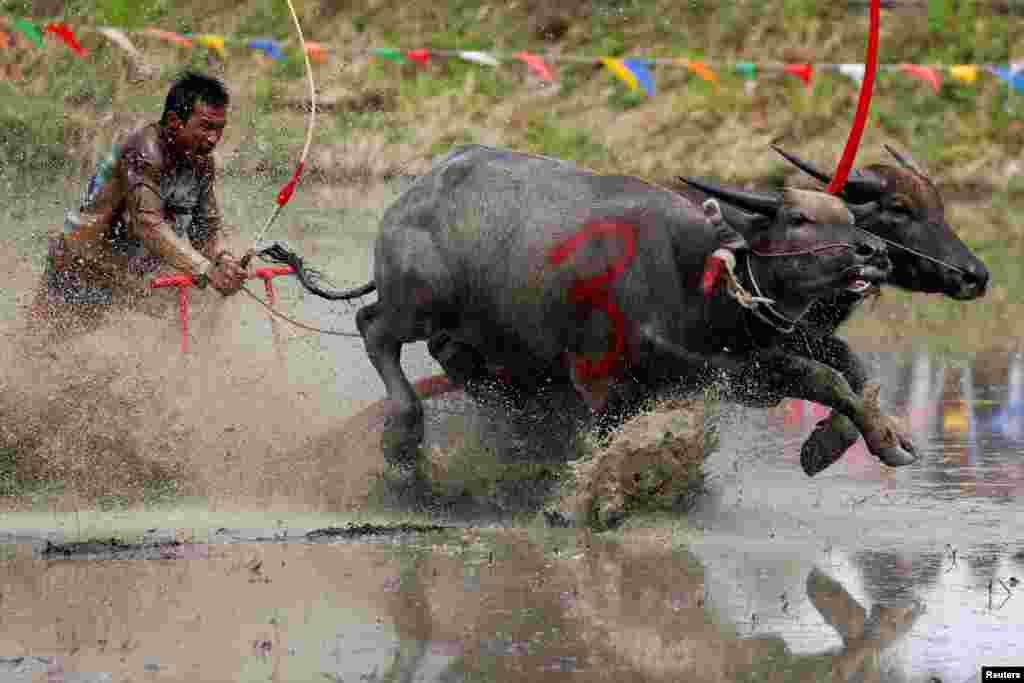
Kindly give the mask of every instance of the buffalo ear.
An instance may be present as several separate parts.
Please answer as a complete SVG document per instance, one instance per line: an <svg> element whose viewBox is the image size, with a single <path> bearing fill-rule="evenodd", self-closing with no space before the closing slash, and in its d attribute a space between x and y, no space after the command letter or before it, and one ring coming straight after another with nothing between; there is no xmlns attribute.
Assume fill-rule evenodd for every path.
<svg viewBox="0 0 1024 683"><path fill-rule="evenodd" d="M746 239L750 240L754 234L771 226L774 222L770 217L759 214L749 213L724 202L720 202L719 205L721 209L723 219Z"/></svg>

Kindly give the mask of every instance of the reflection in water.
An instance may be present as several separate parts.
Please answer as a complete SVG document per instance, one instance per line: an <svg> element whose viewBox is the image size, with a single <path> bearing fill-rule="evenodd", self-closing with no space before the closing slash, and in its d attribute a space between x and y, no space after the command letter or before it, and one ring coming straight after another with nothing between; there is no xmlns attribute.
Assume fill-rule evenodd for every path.
<svg viewBox="0 0 1024 683"><path fill-rule="evenodd" d="M801 572L800 591L793 593L794 615L807 603L842 641L839 647L819 646L815 651L795 654L783 638L769 629L744 638L743 626L725 619L709 604L705 569L695 555L657 542L619 542L565 534L538 540L522 533L467 533L430 546L412 540L391 544L213 546L206 561L150 562L39 561L23 549L0 565L0 590L6 599L0 644L10 655L48 657L67 673L102 672L124 681L158 673L161 680L251 680L292 681L341 680L420 682L560 680L568 672L588 681L737 681L749 676L810 683L825 680L845 681L880 670L879 656L902 638L922 613L920 604L886 605L859 602L839 580L815 566Z"/></svg>

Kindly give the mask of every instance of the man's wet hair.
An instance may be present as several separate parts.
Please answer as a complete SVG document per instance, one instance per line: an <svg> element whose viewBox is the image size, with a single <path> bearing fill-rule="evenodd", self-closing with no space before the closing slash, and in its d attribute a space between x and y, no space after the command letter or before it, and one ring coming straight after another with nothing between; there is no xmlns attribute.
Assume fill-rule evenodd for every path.
<svg viewBox="0 0 1024 683"><path fill-rule="evenodd" d="M196 102L201 101L209 106L219 108L227 106L230 98L226 86L217 78L191 70L185 72L177 78L171 87L166 98L164 111L160 123L166 125L169 112L173 111L183 122L187 122L194 110Z"/></svg>

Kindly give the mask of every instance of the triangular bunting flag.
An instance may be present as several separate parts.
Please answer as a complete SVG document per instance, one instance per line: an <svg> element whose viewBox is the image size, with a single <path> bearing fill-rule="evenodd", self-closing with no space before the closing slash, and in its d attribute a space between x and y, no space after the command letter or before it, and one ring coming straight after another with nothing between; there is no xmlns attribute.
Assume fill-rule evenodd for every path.
<svg viewBox="0 0 1024 683"><path fill-rule="evenodd" d="M718 81L718 76L704 61L698 60L688 60L684 60L685 65L689 71L696 74L706 81L717 83Z"/></svg>
<svg viewBox="0 0 1024 683"><path fill-rule="evenodd" d="M406 57L411 60L420 64L424 65L429 61L431 54L429 50L423 48L406 51Z"/></svg>
<svg viewBox="0 0 1024 683"><path fill-rule="evenodd" d="M187 37L176 33L155 28L146 28L143 33L157 37L169 42L171 42L183 47L189 48L193 48L193 41Z"/></svg>
<svg viewBox="0 0 1024 683"><path fill-rule="evenodd" d="M554 76L542 58L539 56L525 52L520 52L514 56L525 63L543 80L549 82L554 81Z"/></svg>
<svg viewBox="0 0 1024 683"><path fill-rule="evenodd" d="M1024 93L1024 68L1013 68L1013 66L1001 67L988 66L987 70L1004 80L1013 88Z"/></svg>
<svg viewBox="0 0 1024 683"><path fill-rule="evenodd" d="M846 64L839 64L837 68L840 73L852 79L859 85L863 82L865 75L865 64L861 63L850 63Z"/></svg>
<svg viewBox="0 0 1024 683"><path fill-rule="evenodd" d="M374 48L370 51L375 56L401 63L407 62L408 60L404 53L400 50L396 48Z"/></svg>
<svg viewBox="0 0 1024 683"><path fill-rule="evenodd" d="M268 56L275 60L283 59L285 55L280 43L274 39L266 38L259 38L247 41L245 45L249 48L263 51Z"/></svg>
<svg viewBox="0 0 1024 683"><path fill-rule="evenodd" d="M58 36L70 49L80 56L86 56L89 51L82 47L70 26L63 22L51 22L46 25L45 30L46 33L51 33Z"/></svg>
<svg viewBox="0 0 1024 683"><path fill-rule="evenodd" d="M329 56L329 49L325 46L318 42L306 41L306 51L312 63L322 64L327 63Z"/></svg>
<svg viewBox="0 0 1024 683"><path fill-rule="evenodd" d="M199 34L192 37L198 44L214 51L222 58L226 58L225 39L223 35L207 34Z"/></svg>
<svg viewBox="0 0 1024 683"><path fill-rule="evenodd" d="M957 80L968 83L973 83L977 80L978 74L978 66L973 64L971 65L955 65L949 68L951 77Z"/></svg>
<svg viewBox="0 0 1024 683"><path fill-rule="evenodd" d="M899 65L900 70L919 78L930 84L935 94L939 94L941 87L941 74L933 67L922 65L904 63Z"/></svg>
<svg viewBox="0 0 1024 683"><path fill-rule="evenodd" d="M801 79L804 83L806 89L810 89L812 85L813 68L811 64L803 63L797 64L788 64L784 65L784 72L795 76Z"/></svg>
<svg viewBox="0 0 1024 683"><path fill-rule="evenodd" d="M638 59L620 59L608 57L603 57L599 60L632 90L641 89L648 95L654 94L655 88L653 79L647 68L648 60Z"/></svg>
<svg viewBox="0 0 1024 683"><path fill-rule="evenodd" d="M20 32L33 42L40 48L44 48L43 34L33 22L27 19L19 18L14 21L14 28Z"/></svg>
<svg viewBox="0 0 1024 683"><path fill-rule="evenodd" d="M500 66L500 62L496 58L489 54L478 51L460 51L458 54L462 59L494 67Z"/></svg>

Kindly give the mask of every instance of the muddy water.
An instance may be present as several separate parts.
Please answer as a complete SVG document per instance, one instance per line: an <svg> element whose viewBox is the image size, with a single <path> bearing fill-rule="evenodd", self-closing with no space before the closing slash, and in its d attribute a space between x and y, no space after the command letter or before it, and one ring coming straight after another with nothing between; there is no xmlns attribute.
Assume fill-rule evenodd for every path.
<svg viewBox="0 0 1024 683"><path fill-rule="evenodd" d="M93 336L67 342L45 357L18 348L17 303L29 296L40 267L42 226L60 220L63 198L53 193L16 194L3 215L12 286L2 302L4 429L34 431L71 483L64 492L39 494L31 511L0 513L0 681L166 681L775 680L976 681L982 665L1024 663L1024 358L1002 355L972 357L868 354L889 412L905 416L923 453L918 466L885 470L858 444L841 463L810 481L799 471L799 446L819 415L814 405L791 401L773 410L726 409L717 420L722 444L708 462L711 491L688 518L634 522L619 532L601 535L536 527L473 529L357 540L308 535L311 530L367 518L363 485L378 465L364 457L376 447L372 420L347 429L345 419L367 409L383 392L356 339L311 336L273 324L254 302L205 294L194 300L190 354L180 354L173 303L166 318L129 317ZM285 213L277 233L343 286L367 279L376 220L392 189L366 193L311 191ZM104 480L128 491L145 486L120 472L180 472L185 497L171 505L97 510L88 497ZM354 307L323 304L282 283L281 305L298 317L352 330ZM266 192L236 185L226 195L227 216L250 235ZM138 549L100 548L81 556L47 553L47 543L111 537L142 543ZM402 357L409 374L423 376L435 370L419 344Z"/></svg>

